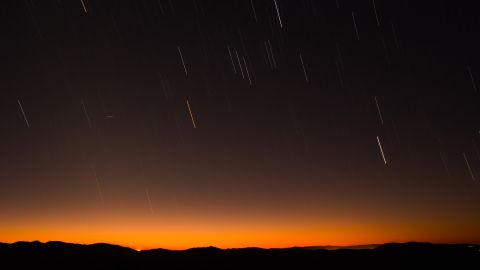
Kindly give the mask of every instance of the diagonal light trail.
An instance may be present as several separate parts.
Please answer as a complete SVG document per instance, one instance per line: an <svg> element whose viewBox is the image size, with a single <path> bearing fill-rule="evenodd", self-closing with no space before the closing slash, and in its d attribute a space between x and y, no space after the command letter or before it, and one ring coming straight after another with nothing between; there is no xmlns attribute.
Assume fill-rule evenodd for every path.
<svg viewBox="0 0 480 270"><path fill-rule="evenodd" d="M30 128L29 122L26 115L22 105L19 99L17 99L17 104L18 102L19 107L24 118L25 122L28 128L29 126Z"/></svg>
<svg viewBox="0 0 480 270"><path fill-rule="evenodd" d="M193 115L191 108L191 107L188 100L186 100L187 107L189 112L190 117L192 122L193 128L196 128L197 126L194 118Z"/></svg>
<svg viewBox="0 0 480 270"><path fill-rule="evenodd" d="M386 166L387 163L384 153L381 142L379 138L379 136L377 136L377 140L380 150L383 160Z"/></svg>

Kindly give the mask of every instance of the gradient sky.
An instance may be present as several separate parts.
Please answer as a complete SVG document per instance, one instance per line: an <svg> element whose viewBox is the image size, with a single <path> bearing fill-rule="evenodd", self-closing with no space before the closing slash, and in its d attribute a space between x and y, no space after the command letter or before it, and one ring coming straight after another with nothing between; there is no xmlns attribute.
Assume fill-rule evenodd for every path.
<svg viewBox="0 0 480 270"><path fill-rule="evenodd" d="M59 240L78 243L108 242L142 249L159 247L177 249L212 245L220 247L277 247L319 245L345 245L413 241L480 243L480 98L480 19L477 6L456 1L369 1L253 0L209 1L205 0L53 1L25 0L2 3L2 36L0 90L0 242Z"/></svg>

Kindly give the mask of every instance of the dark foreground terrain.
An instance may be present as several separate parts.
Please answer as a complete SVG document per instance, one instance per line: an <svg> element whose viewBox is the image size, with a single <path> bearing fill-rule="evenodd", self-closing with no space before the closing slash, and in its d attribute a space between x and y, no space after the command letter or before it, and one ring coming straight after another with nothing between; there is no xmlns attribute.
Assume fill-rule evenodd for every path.
<svg viewBox="0 0 480 270"><path fill-rule="evenodd" d="M480 269L480 245L446 245L423 243L411 243L399 244L393 243L376 246L370 249L343 249L329 250L316 247L311 248L263 249L256 248L228 249L224 250L212 247L191 249L180 251L174 251L162 249L139 251L119 246L104 244L83 245L58 242L41 243L37 242L19 242L11 244L0 244L0 269L355 269L433 269L441 267L448 269Z"/></svg>

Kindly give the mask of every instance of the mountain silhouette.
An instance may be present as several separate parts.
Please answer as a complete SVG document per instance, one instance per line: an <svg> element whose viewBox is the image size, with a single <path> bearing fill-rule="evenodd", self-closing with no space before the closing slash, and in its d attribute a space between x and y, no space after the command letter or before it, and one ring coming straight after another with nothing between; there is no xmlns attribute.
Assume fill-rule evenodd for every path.
<svg viewBox="0 0 480 270"><path fill-rule="evenodd" d="M332 249L332 246L320 247L300 247L267 249L253 248L220 249L215 247L193 248L179 251L164 249L155 249L139 251L121 246L102 243L89 245L75 244L54 241L43 243L36 241L32 242L18 242L10 244L0 243L0 269L7 269L325 269L329 268L342 269L362 268L379 269L431 268L443 267L449 267L453 269L480 269L480 245L458 244L404 243L389 243L381 245L368 245L362 249L356 246Z"/></svg>

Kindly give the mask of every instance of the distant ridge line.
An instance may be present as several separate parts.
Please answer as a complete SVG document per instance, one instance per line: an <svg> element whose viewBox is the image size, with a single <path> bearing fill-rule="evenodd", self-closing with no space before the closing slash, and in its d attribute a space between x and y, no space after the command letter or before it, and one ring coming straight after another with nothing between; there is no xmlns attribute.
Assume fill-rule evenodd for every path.
<svg viewBox="0 0 480 270"><path fill-rule="evenodd" d="M38 241L22 242L7 244L0 244L0 269L100 269L104 270L109 269L199 269L220 270L271 269L275 270L284 269L412 269L480 269L480 245L460 244L440 244L409 242L405 243L387 243L372 248L355 249L356 246L331 250L335 246L327 246L330 250L320 246L308 247L274 248L266 249L253 247L222 249L215 247L199 247L182 250L152 249L142 251L120 246L103 243L91 244L73 244L56 241L42 243Z"/></svg>
<svg viewBox="0 0 480 270"><path fill-rule="evenodd" d="M9 243L0 242L0 247L25 245L42 246L40 245L49 246L62 246L60 245L76 247L92 247L115 248L124 249L134 251L176 251L174 252L183 251L191 251L212 250L210 251L219 250L217 251L224 250L226 251L231 250L289 250L293 249L308 250L369 250L390 247L413 246L473 246L471 247L479 246L479 244L459 243L441 243L419 242L390 242L382 244L372 244L356 245L342 246L330 245L308 246L296 246L280 248L264 248L252 246L253 247L225 248L221 248L213 246L197 247L175 250L177 249L155 248L138 250L133 248L116 244L104 243L103 242L87 244L74 243L59 241L51 241L43 242L36 240L32 241L20 241Z"/></svg>

